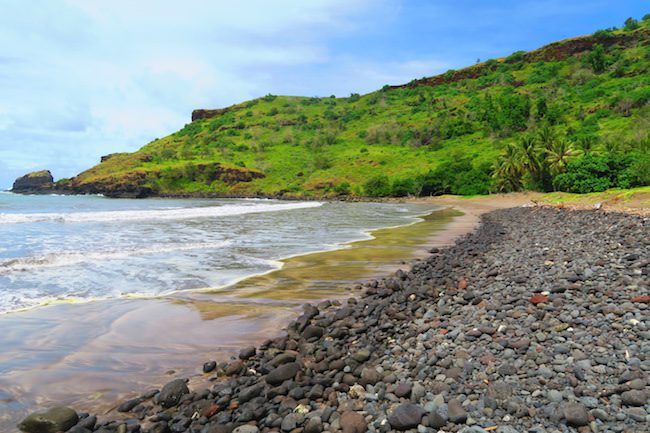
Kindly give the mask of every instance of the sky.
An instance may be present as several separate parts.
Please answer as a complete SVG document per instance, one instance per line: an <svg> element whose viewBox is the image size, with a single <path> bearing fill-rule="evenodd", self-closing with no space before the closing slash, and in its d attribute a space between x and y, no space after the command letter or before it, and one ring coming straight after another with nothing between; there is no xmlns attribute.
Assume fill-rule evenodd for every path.
<svg viewBox="0 0 650 433"><path fill-rule="evenodd" d="M491 0L240 0L236 2L217 0L31 0L0 0L0 189L8 188L16 177L31 171L50 168L55 178L70 177L99 162L100 156L115 152L134 151L154 139L181 129L195 108L219 108L268 94L315 96L344 95L374 91L386 84L398 84L474 64L477 60L505 56L519 50L530 50L560 39L594 32L602 28L621 25L630 15L639 19L650 11L648 1L610 0Z"/></svg>

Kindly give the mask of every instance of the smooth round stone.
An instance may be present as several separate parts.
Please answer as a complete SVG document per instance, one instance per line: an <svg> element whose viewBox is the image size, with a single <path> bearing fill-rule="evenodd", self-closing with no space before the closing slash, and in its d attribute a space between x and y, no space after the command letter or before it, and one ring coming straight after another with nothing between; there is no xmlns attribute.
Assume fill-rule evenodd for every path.
<svg viewBox="0 0 650 433"><path fill-rule="evenodd" d="M561 392L556 390L549 390L547 393L547 399L552 402L558 403L562 401L563 400L563 396Z"/></svg>

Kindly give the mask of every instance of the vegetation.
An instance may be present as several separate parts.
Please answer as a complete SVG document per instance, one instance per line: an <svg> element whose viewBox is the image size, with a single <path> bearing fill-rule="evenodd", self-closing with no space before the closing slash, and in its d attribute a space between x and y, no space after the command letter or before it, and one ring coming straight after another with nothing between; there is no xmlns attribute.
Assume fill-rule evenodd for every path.
<svg viewBox="0 0 650 433"><path fill-rule="evenodd" d="M650 184L649 138L650 130L650 18L628 19L621 29L600 30L589 36L565 40L531 52L517 52L505 58L490 60L462 69L361 95L354 93L347 97L295 97L270 95L220 110L211 110L176 133L153 141L135 153L110 155L102 163L68 181L76 186L139 182L156 194L184 194L188 193L245 196L321 197L346 195L389 196L453 194L479 194L526 189L585 192Z"/></svg>

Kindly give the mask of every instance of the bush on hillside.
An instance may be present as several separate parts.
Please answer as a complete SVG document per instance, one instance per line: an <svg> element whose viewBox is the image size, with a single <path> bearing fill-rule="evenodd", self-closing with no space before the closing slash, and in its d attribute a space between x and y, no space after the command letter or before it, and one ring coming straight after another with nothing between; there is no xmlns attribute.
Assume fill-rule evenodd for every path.
<svg viewBox="0 0 650 433"><path fill-rule="evenodd" d="M402 197L412 195L419 195L421 188L419 184L415 179L409 178L403 178L399 179L395 179L391 186L391 196L398 197Z"/></svg>
<svg viewBox="0 0 650 433"><path fill-rule="evenodd" d="M604 155L588 154L569 162L565 173L557 175L553 180L554 187L560 191L575 193L582 193L597 192L616 187L626 188L638 186L642 186L644 182L648 183L648 175L643 171L650 163L647 161L648 157L637 154L617 155L608 154Z"/></svg>
<svg viewBox="0 0 650 433"><path fill-rule="evenodd" d="M371 197L385 197L390 195L391 191L389 179L386 175L379 175L369 179L369 180L364 183L363 187L365 195Z"/></svg>
<svg viewBox="0 0 650 433"><path fill-rule="evenodd" d="M451 161L447 161L442 163L437 167L419 178L420 188L420 195L426 196L448 194L466 195L485 194L489 193L492 186L491 168L490 164L484 164L478 167L474 167L469 158L461 157Z"/></svg>

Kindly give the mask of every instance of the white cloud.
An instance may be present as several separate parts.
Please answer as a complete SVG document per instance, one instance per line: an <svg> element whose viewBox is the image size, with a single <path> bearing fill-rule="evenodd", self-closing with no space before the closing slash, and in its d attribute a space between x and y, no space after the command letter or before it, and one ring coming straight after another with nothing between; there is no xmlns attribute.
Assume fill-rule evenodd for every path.
<svg viewBox="0 0 650 433"><path fill-rule="evenodd" d="M193 108L225 106L269 93L314 94L347 94L353 91L370 91L385 83L397 83L430 73L443 66L435 61L378 62L339 53L335 48L344 38L391 19L390 14L396 11L397 0L278 0L215 1L127 0L44 0L31 2L28 14L24 2L9 0L0 16L0 159L6 169L0 171L0 186L8 186L17 172L38 168L52 168L56 177L71 176L97 162L100 155L112 152L135 150L152 139L172 133L187 122Z"/></svg>

